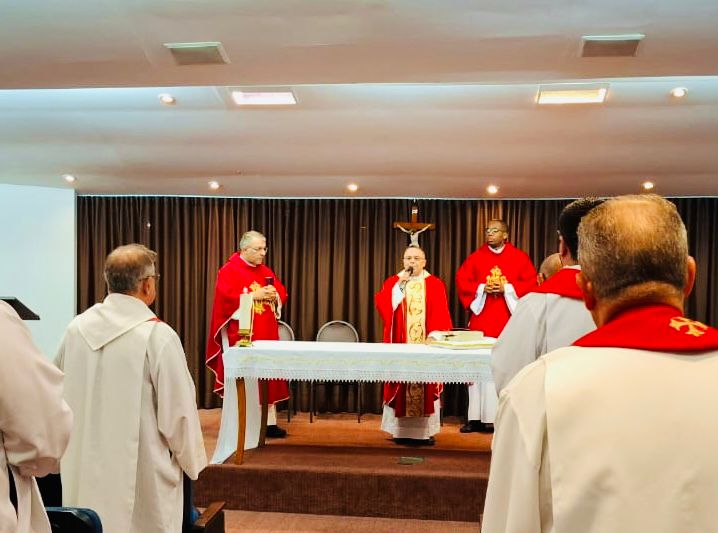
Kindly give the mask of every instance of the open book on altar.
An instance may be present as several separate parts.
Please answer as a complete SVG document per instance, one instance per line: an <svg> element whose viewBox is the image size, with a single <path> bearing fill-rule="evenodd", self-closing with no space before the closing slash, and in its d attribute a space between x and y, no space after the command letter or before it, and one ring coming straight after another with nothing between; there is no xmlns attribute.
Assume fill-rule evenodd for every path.
<svg viewBox="0 0 718 533"><path fill-rule="evenodd" d="M477 331L460 330L442 331L437 330L430 333L427 337L427 344L434 346L452 349L468 349L487 348L495 345L496 339L492 337L484 337L483 332Z"/></svg>

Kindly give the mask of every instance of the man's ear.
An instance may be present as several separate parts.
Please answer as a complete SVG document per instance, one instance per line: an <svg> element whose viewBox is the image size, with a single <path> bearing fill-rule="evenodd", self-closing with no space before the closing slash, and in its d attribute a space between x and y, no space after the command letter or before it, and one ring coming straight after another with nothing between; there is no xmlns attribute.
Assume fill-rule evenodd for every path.
<svg viewBox="0 0 718 533"><path fill-rule="evenodd" d="M562 235L559 234L559 255L561 259L562 264L565 264L565 259L567 259L570 255L570 253L564 239Z"/></svg>
<svg viewBox="0 0 718 533"><path fill-rule="evenodd" d="M695 260L692 256L688 256L686 262L686 279L684 288L683 292L685 297L689 296L694 286L696 274L696 264Z"/></svg>
<svg viewBox="0 0 718 533"><path fill-rule="evenodd" d="M578 273L576 280L578 285L582 292L585 305L588 310L591 311L596 307L596 301L594 289L592 283L585 275L582 271Z"/></svg>

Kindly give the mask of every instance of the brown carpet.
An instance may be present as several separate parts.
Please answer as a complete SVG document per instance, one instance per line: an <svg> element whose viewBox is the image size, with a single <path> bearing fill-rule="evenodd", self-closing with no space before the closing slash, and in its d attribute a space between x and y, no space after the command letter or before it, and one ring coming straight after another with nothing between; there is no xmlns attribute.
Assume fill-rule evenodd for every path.
<svg viewBox="0 0 718 533"><path fill-rule="evenodd" d="M490 436L479 434L461 435L458 420L446 420L435 446L418 448L395 445L379 428L380 416L367 414L359 425L353 415L324 415L310 425L306 414L299 414L290 423L280 422L289 432L288 438L272 440L263 448L245 452L245 464L238 466L230 464L209 466L202 474L196 486L196 503L203 505L212 500L225 500L229 509L276 512L478 522L484 499L490 458ZM214 445L219 419L218 409L201 413L209 454ZM419 463L408 465L398 464L402 457L421 458Z"/></svg>
<svg viewBox="0 0 718 533"><path fill-rule="evenodd" d="M226 533L363 533L367 532L380 533L479 533L480 529L479 524L472 522L396 519L369 517L356 517L244 511L225 511Z"/></svg>

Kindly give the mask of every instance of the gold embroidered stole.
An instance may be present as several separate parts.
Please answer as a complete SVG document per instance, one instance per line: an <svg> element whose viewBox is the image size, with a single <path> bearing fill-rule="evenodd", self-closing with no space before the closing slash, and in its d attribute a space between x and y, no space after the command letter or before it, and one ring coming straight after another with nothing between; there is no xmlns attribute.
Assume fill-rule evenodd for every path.
<svg viewBox="0 0 718 533"><path fill-rule="evenodd" d="M426 337L426 301L425 278L409 280L405 287L405 303L404 307L406 328L406 343L413 344L424 344ZM412 417L424 416L424 385L420 383L406 383L406 417Z"/></svg>

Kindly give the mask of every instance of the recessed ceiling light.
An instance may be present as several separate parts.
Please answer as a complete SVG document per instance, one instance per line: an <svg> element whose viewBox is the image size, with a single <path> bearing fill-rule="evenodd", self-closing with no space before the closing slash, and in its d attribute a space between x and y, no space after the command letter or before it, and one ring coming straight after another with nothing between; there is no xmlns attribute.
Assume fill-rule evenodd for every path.
<svg viewBox="0 0 718 533"><path fill-rule="evenodd" d="M646 181L642 183L642 188L647 191L652 190L655 186L656 185L652 182L650 181Z"/></svg>
<svg viewBox="0 0 718 533"><path fill-rule="evenodd" d="M234 89L231 92L232 99L237 106L270 106L293 105L297 103L294 95L291 90L285 90L265 91L253 90L255 91Z"/></svg>
<svg viewBox="0 0 718 533"><path fill-rule="evenodd" d="M219 182L213 180L208 182L208 185L211 190L218 190L221 186Z"/></svg>
<svg viewBox="0 0 718 533"><path fill-rule="evenodd" d="M347 185L347 189L351 192L356 192L358 189L359 188L357 184L355 183L351 183Z"/></svg>
<svg viewBox="0 0 718 533"><path fill-rule="evenodd" d="M77 179L74 175L66 174L65 174L61 177L68 183L74 183Z"/></svg>
<svg viewBox="0 0 718 533"><path fill-rule="evenodd" d="M544 105L577 104L603 103L607 94L608 86L587 86L583 84L576 84L574 85L568 85L540 86L537 100L537 104Z"/></svg>
<svg viewBox="0 0 718 533"><path fill-rule="evenodd" d="M670 93L673 97L678 98L683 98L687 93L687 89L683 87L676 87L671 90Z"/></svg>
<svg viewBox="0 0 718 533"><path fill-rule="evenodd" d="M176 102L176 98L170 94L168 93L162 93L158 95L158 97L161 103L165 105L174 105Z"/></svg>
<svg viewBox="0 0 718 533"><path fill-rule="evenodd" d="M486 190L488 194L493 194L491 195L498 193L498 189L499 190L498 186L492 184L492 185L487 186Z"/></svg>

